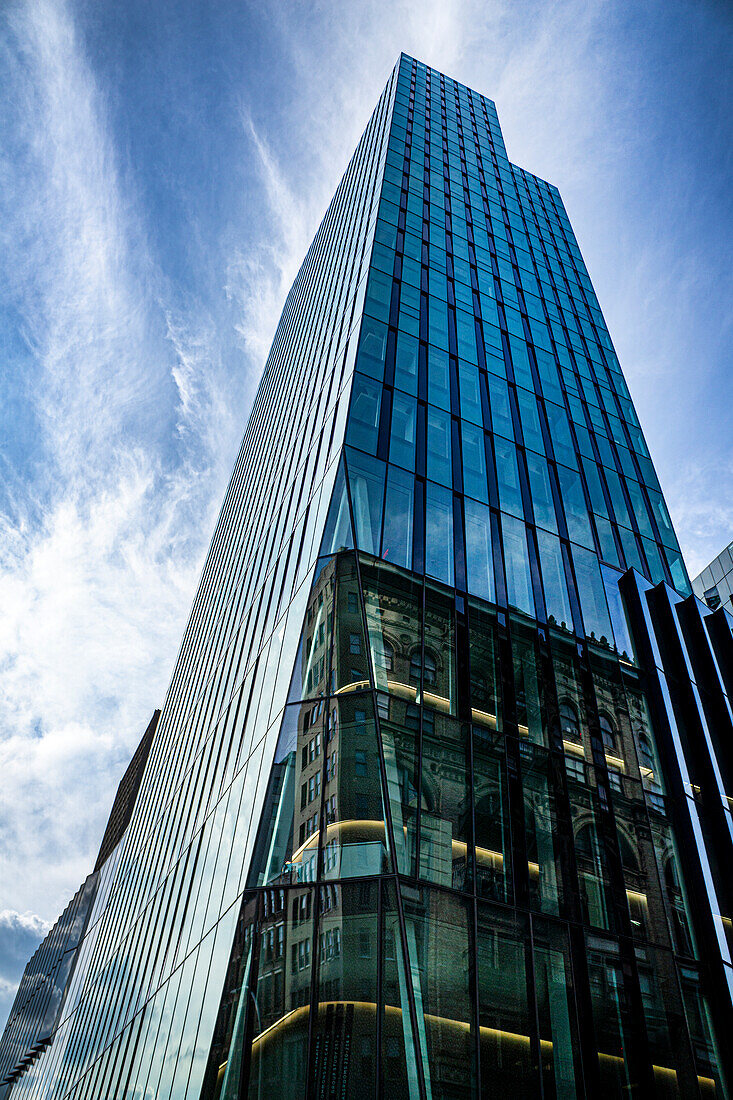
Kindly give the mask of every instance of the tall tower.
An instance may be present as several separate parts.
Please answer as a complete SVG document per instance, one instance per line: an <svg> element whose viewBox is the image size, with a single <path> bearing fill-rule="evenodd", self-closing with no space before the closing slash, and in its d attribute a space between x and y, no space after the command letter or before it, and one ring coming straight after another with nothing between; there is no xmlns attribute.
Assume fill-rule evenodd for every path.
<svg viewBox="0 0 733 1100"><path fill-rule="evenodd" d="M0 1049L6 1097L329 1098L603 1097L724 1097L731 1077L733 860L732 618L695 600L643 436L574 235L556 188L508 162L493 102L402 54L286 300L135 799L72 911L86 914L65 951L72 960L42 1031L27 1024L45 973L39 958Z"/></svg>

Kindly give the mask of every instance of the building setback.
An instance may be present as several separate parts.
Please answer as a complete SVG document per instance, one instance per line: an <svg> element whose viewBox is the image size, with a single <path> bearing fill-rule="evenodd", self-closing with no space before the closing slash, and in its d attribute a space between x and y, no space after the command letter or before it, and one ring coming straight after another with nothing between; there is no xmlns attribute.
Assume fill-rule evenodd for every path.
<svg viewBox="0 0 733 1100"><path fill-rule="evenodd" d="M710 562L692 582L692 587L695 594L713 610L723 605L728 612L733 612L733 543L731 543Z"/></svg>
<svg viewBox="0 0 733 1100"><path fill-rule="evenodd" d="M727 696L733 682L732 618L696 600L622 373L558 190L508 161L493 102L402 54L385 88L286 300L217 526L164 707L119 805L84 919L52 1021L14 1030L0 1045L1 1098L391 1098L728 1096L732 1056L733 718Z"/></svg>

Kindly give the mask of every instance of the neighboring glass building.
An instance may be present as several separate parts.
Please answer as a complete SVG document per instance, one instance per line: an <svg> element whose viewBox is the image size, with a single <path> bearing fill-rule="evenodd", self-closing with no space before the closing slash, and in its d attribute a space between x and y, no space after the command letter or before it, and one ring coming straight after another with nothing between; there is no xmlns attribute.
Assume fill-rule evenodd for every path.
<svg viewBox="0 0 733 1100"><path fill-rule="evenodd" d="M730 612L733 612L733 542L711 561L692 582L692 587L696 596L703 600L713 611L722 605Z"/></svg>
<svg viewBox="0 0 733 1100"><path fill-rule="evenodd" d="M508 161L493 102L402 54L286 300L129 821L98 873L107 877L91 902L61 1005L38 1050L5 1085L7 1098L298 1098L659 1097L727 1097L733 1062L733 823L728 792L733 793L733 619L696 601L618 361L558 191Z"/></svg>

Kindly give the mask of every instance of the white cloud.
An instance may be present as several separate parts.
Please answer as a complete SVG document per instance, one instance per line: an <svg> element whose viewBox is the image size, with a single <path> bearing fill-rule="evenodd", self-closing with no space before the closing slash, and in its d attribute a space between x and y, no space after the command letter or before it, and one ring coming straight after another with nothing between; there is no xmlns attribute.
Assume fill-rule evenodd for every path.
<svg viewBox="0 0 733 1100"><path fill-rule="evenodd" d="M268 225L262 228L259 245L244 252L234 249L228 268L226 291L228 299L236 308L238 317L235 327L242 339L245 351L255 360L262 362L266 359L286 295L296 275L317 225L317 217L323 213L317 196L309 200L292 188L275 156L247 110L243 108L241 112L243 135L254 155L268 212Z"/></svg>
<svg viewBox="0 0 733 1100"><path fill-rule="evenodd" d="M105 98L96 83L65 0L28 0L7 14L9 34L1 57L13 144L0 164L2 246L13 262L5 284L5 299L20 316L27 352L22 367L27 373L26 410L34 430L25 474L10 464L0 523L0 669L4 687L0 703L0 904L53 920L91 868L118 781L154 707L161 704L240 428L239 418L226 399L220 342L210 317L191 296L182 301L154 268L132 194L120 174L106 116Z"/></svg>
<svg viewBox="0 0 733 1100"><path fill-rule="evenodd" d="M16 994L18 983L29 957L36 949L51 927L50 923L31 911L21 913L11 909L2 909L0 913L0 1026L3 1025Z"/></svg>
<svg viewBox="0 0 733 1100"><path fill-rule="evenodd" d="M18 929L36 936L43 937L49 930L51 926L49 922L42 919L36 914L30 912L20 913L14 910L6 909L0 911L0 926L13 929Z"/></svg>

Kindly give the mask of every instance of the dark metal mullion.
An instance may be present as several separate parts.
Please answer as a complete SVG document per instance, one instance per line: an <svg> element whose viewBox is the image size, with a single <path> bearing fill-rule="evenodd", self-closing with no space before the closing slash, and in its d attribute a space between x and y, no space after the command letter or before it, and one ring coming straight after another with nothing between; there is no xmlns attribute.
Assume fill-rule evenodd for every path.
<svg viewBox="0 0 733 1100"><path fill-rule="evenodd" d="M384 950L384 940L383 885L386 880L382 875L374 880L377 893L377 978L376 999L377 1003L376 1036L376 1065L375 1084L376 1100L380 1100L384 1095L384 1082L382 1048L383 982Z"/></svg>
<svg viewBox="0 0 733 1100"><path fill-rule="evenodd" d="M259 890L256 897L255 914L252 931L251 960L246 984L243 982L241 995L246 995L245 1020L245 1031L242 1047L242 1060L239 1079L238 1100L247 1100L252 1062L252 1049L254 1038L254 1028L255 1014L251 1007L257 1005L256 990L259 967L263 891ZM242 912L246 904L243 898ZM308 1061L310 1054L310 1043L308 1049ZM308 1065L306 1065L306 1075L308 1071Z"/></svg>
<svg viewBox="0 0 733 1100"><path fill-rule="evenodd" d="M476 1095L480 1097L482 1093L482 1070L480 1020L480 986L478 964L478 918L477 911L478 903L475 890L476 881L474 878L474 893L466 902L466 909L470 908L471 920L471 927L469 937L469 949L471 961L469 965L469 991L473 1013L473 1024L475 1035Z"/></svg>
<svg viewBox="0 0 733 1100"><path fill-rule="evenodd" d="M530 1049L536 1069L537 1095L542 1100L545 1094L540 1039L539 1011L535 978L533 921L531 915L527 921L527 934L523 937L524 945L525 967L525 979L528 1008L531 1014L531 1020L529 1030Z"/></svg>
<svg viewBox="0 0 733 1100"><path fill-rule="evenodd" d="M631 1015L627 1027L630 1040L629 1055L626 1065L631 1077L631 1088L645 1089L648 1095L654 1095L654 1083L634 941L628 906L615 814L600 728L600 724L593 672L591 667L587 644L583 644L580 666L581 682L586 713L589 717L589 726L597 795L595 799L594 814L599 825L605 858L604 862L609 881L603 883L604 893L610 902L614 919L613 934L619 950L624 987Z"/></svg>
<svg viewBox="0 0 733 1100"><path fill-rule="evenodd" d="M645 600L652 584L632 571L628 571L621 580L621 589L630 613L634 638L647 673L646 691L652 715L654 731L662 764L673 828L680 842L678 846L696 937L700 949L704 989L713 1004L713 1016L723 1022L719 1034L733 1033L733 1008L725 964L719 948L713 913L719 904L717 896L710 897L706 873L711 876L706 845L701 829L699 804L692 801L686 788L690 786L687 761L681 743L668 680L659 649L658 637ZM733 1053L729 1044L719 1047L725 1076L733 1078Z"/></svg>
<svg viewBox="0 0 733 1100"><path fill-rule="evenodd" d="M415 1047L419 1089L422 1097L426 1096L424 1071L420 1052L419 1035L405 922L398 872L391 808L382 741L377 698L378 694L374 679L369 642L368 625L361 576L361 566L359 554L355 552L355 560L363 629L369 654L369 673L375 733L377 742L383 805L383 810L385 817L385 830L389 832L390 852L396 884L396 903L402 946L406 988L409 1004L410 1020ZM380 882L385 879L380 875Z"/></svg>
<svg viewBox="0 0 733 1100"><path fill-rule="evenodd" d="M498 612L497 653L501 686L502 710L502 729L504 740L509 808L512 878L514 905L529 909L530 892L526 839L525 809L515 691L513 654L506 613Z"/></svg>
<svg viewBox="0 0 733 1100"><path fill-rule="evenodd" d="M564 405L575 450L587 510L592 520L592 531L599 557L601 557L600 541L595 530L595 520L589 493L585 484L585 480L582 470L582 463L573 420L570 411L565 382L562 375L562 371L558 367L558 376L563 397ZM556 350L556 344L544 296L540 295L545 319L552 344L556 367L559 362ZM535 357L532 350L530 361L539 406L541 390ZM612 531L617 552L620 561L624 562L625 558L617 529L617 524L612 523ZM609 492L605 483L605 479L601 477L602 490L606 501L606 505L610 516L615 514L612 505ZM552 275L552 270L550 266L544 241L538 226L539 241L548 272ZM579 377L574 356L564 324L563 328L566 333L566 341L576 377ZM595 438L595 433L592 428L589 432L594 453L599 465L601 465ZM544 411L544 398L542 404L540 415L543 439L546 431L549 440L549 431L546 427L543 416ZM539 287L540 283L537 266L534 255L530 249L536 279ZM578 384L579 400L584 403L582 385ZM527 227L525 213L521 211L522 220L526 231ZM530 196L530 205L537 220L533 201ZM562 310L557 302L556 306L562 319ZM584 406L584 415L589 419Z"/></svg>
<svg viewBox="0 0 733 1100"><path fill-rule="evenodd" d="M573 829L572 808L568 783L560 718L559 694L555 676L552 645L546 638L541 637L538 646L540 669L540 680L544 687L542 704L544 720L548 730L550 777L555 798L556 815L559 827L558 832L561 844L560 859L560 877L563 887L561 912L564 911L567 920L582 922L582 914L579 902L579 879Z"/></svg>
<svg viewBox="0 0 733 1100"><path fill-rule="evenodd" d="M609 385L627 445L642 493L644 501L658 547L663 546L657 521L652 509L636 452L631 443L631 437L626 418L623 414L618 394L614 385ZM580 278L576 262L571 250L568 246L568 240L564 225L558 218L561 233L587 309L590 321L607 373L608 369L605 352L602 342L598 338L598 330L588 305L585 288ZM671 582L671 576L665 554L660 554L667 581ZM589 361L594 362L588 352L586 337L579 324L579 332ZM571 294L570 299L576 321L579 323L579 317ZM606 410L601 398L601 412L607 417ZM598 387L597 379L593 377L594 385ZM636 518L632 510L631 515ZM614 457L616 457L614 446Z"/></svg>
<svg viewBox="0 0 733 1100"><path fill-rule="evenodd" d="M642 561L646 562L646 556L638 524L625 483L625 478L617 451L617 445L609 430L608 415L598 392L598 383L594 376L590 381L599 400L599 410L608 434L608 438L612 443L611 447L617 474L621 485L622 495L628 511L631 528L637 540L637 549L641 552ZM597 443L595 430L587 408L587 401L582 383L579 381L578 387L579 391L579 399L583 407L586 419L586 423L591 425L589 430L594 453L598 465L601 469L603 465ZM574 320L578 323L578 316L573 301L573 297L569 290L569 285L561 263L561 277L565 285L565 289L570 305ZM575 350L569 338L567 338L567 344L571 360L576 376L580 380L581 375L577 365ZM556 247L554 231L548 217L549 227L548 231ZM586 494L589 499L581 462L581 480ZM584 343L587 359L587 347L581 330L580 335ZM669 572L665 560L663 568ZM604 487L605 478L601 477L601 482ZM612 508L609 514L615 514ZM589 512L593 514L591 505ZM558 308L563 312L558 302ZM542 203L544 209L544 201L540 199Z"/></svg>

